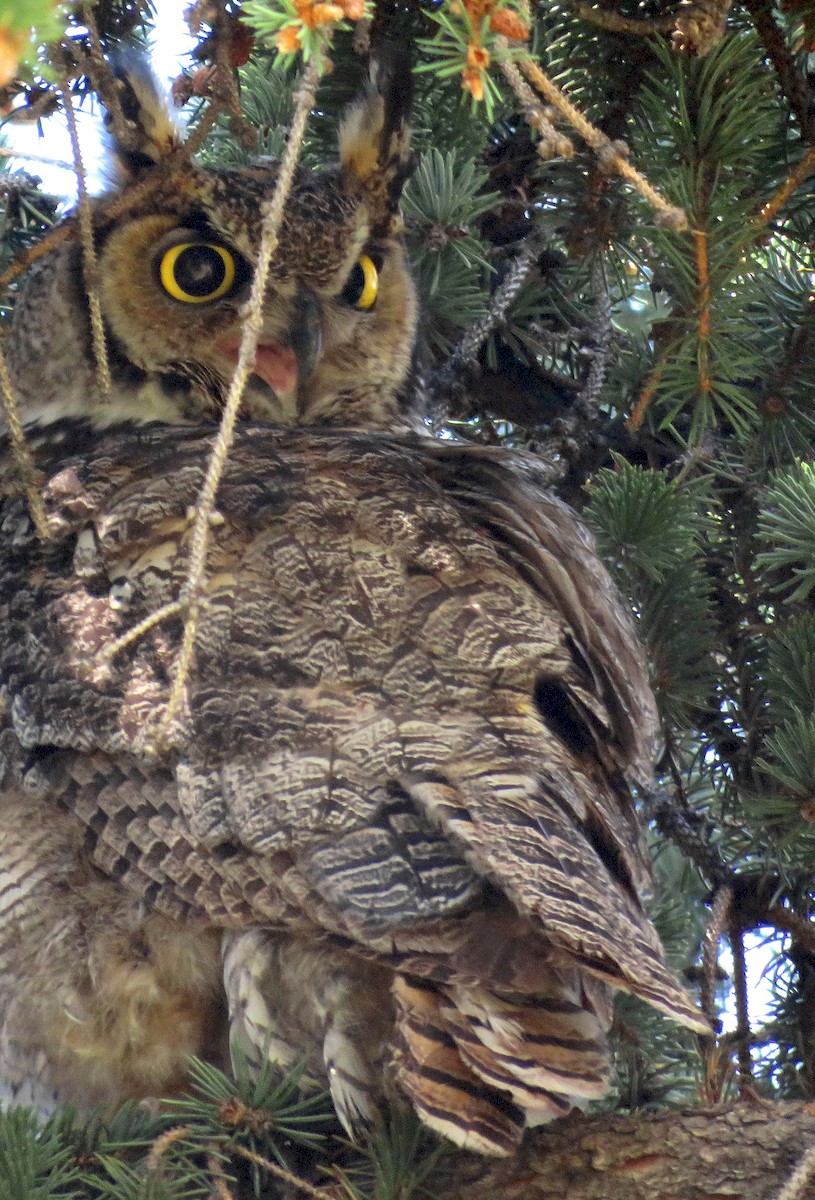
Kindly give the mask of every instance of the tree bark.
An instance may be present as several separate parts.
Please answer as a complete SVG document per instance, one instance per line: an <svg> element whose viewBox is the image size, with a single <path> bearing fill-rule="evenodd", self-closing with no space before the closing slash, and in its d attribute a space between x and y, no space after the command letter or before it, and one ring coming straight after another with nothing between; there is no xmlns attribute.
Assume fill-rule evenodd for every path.
<svg viewBox="0 0 815 1200"><path fill-rule="evenodd" d="M518 1155L509 1160L489 1160L462 1153L445 1162L444 1177L431 1182L427 1190L438 1200L775 1200L808 1149L815 1146L815 1104L774 1104L759 1102L707 1108L690 1108L650 1114L594 1116L574 1115L529 1135ZM814 1178L796 1194L796 1200L815 1199Z"/></svg>

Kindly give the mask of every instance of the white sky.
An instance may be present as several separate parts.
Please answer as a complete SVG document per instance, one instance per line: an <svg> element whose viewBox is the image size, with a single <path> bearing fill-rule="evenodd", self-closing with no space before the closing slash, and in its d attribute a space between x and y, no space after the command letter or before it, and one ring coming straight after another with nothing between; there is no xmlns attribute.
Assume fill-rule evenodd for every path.
<svg viewBox="0 0 815 1200"><path fill-rule="evenodd" d="M19 151L21 158L12 160L12 168L23 168L40 177L46 189L56 195L61 195L73 201L77 192L72 166L59 167L25 159L28 153L70 165L72 157L70 142L63 114L57 114L42 123L42 136L37 125L5 124L0 130L0 134L7 145ZM157 0L155 25L151 43L151 57L154 69L161 82L168 84L189 61L186 57L194 43L189 34L182 14L189 0ZM87 103L78 112L80 139L90 190L99 191L103 186L103 154L99 108Z"/></svg>

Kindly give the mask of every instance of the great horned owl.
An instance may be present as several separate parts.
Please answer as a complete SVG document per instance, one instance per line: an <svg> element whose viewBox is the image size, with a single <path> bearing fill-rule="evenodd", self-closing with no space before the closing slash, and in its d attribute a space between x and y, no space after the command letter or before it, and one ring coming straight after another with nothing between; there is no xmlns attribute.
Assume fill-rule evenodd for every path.
<svg viewBox="0 0 815 1200"><path fill-rule="evenodd" d="M190 522L241 331L241 310L257 253L260 211L275 182L276 166L213 170L187 164L150 84L130 81L122 92L134 139L118 153L129 180L94 208L100 290L114 394L98 395L77 237L70 235L34 268L19 298L6 356L44 482L52 539L38 542L19 495L4 500L0 549L0 670L6 705L6 785L0 813L0 1066L13 1094L38 1101L108 1102L183 1087L189 1051L221 1061L230 1031L256 1062L265 1054L284 1066L306 1059L309 1077L328 1082L339 1116L351 1133L370 1122L383 1099L407 1095L423 1121L460 1145L488 1153L510 1153L525 1129L606 1090L612 990L621 987L699 1031L707 1025L668 969L643 905L650 877L630 788L649 781L656 720L645 669L629 620L578 519L538 486L523 459L503 450L436 440L410 427L406 388L415 326L415 296L398 237L397 200L409 160L404 122L384 77L345 120L337 169L297 175L264 309L264 331L239 430L219 491L204 609L177 744L161 751L150 740L176 660L181 625L166 619L107 662L104 647L179 594L187 564Z"/></svg>

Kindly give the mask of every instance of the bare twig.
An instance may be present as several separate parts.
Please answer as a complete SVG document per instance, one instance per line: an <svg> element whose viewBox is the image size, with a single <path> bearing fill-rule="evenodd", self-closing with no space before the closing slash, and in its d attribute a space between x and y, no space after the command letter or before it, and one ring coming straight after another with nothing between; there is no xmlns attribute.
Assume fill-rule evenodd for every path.
<svg viewBox="0 0 815 1200"><path fill-rule="evenodd" d="M94 239L91 203L87 189L86 178L79 140L74 107L69 85L64 83L62 93L77 178L79 223L83 252L83 276L88 298L92 343L97 375L97 382L103 397L109 398L112 386L103 317L98 290L98 266Z"/></svg>
<svg viewBox="0 0 815 1200"><path fill-rule="evenodd" d="M753 225L753 234L757 227L762 228L767 226L790 197L800 185L815 169L815 145L812 145L770 200L759 211Z"/></svg>
<svg viewBox="0 0 815 1200"><path fill-rule="evenodd" d="M698 342L699 346L698 363L698 381L700 393L704 395L711 393L712 387L709 371L709 346L711 327L711 290L709 266L708 234L706 230L693 229L695 263L697 272Z"/></svg>
<svg viewBox="0 0 815 1200"><path fill-rule="evenodd" d="M183 146L184 158L191 158L201 147L214 126L221 111L220 105L214 100L210 100L207 108L194 130Z"/></svg>
<svg viewBox="0 0 815 1200"><path fill-rule="evenodd" d="M568 0L569 6L583 19L610 32L639 34L645 36L672 31L675 25L675 15L672 13L649 19L639 19L627 17L616 11L597 7L585 0Z"/></svg>
<svg viewBox="0 0 815 1200"><path fill-rule="evenodd" d="M183 612L186 604L180 598L167 603L151 613L140 622L107 646L93 659L92 667L98 667L110 662L121 652L139 640L152 629L166 620Z"/></svg>
<svg viewBox="0 0 815 1200"><path fill-rule="evenodd" d="M159 1169L162 1158L170 1147L188 1136L190 1132L189 1126L176 1126L162 1133L152 1144L146 1162L147 1172L153 1172Z"/></svg>
<svg viewBox="0 0 815 1200"><path fill-rule="evenodd" d="M770 0L745 0L745 5L751 16L758 34L777 75L780 86L798 123L805 142L812 142L815 131L815 112L813 108L813 93L807 76L792 52L786 38L775 17L774 7Z"/></svg>
<svg viewBox="0 0 815 1200"><path fill-rule="evenodd" d="M284 1181L293 1187L316 1200L336 1200L335 1196L324 1190L317 1188L286 1169L239 1144L234 1144L230 1146L231 1152L259 1166L275 1177Z"/></svg>
<svg viewBox="0 0 815 1200"><path fill-rule="evenodd" d="M0 291L4 290L31 265L49 253L53 249L69 239L75 233L76 227L75 221L69 218L49 232L44 238L15 259L0 276Z"/></svg>
<svg viewBox="0 0 815 1200"><path fill-rule="evenodd" d="M121 95L117 81L105 57L104 50L93 10L93 4L87 3L81 6L81 17L88 30L90 46L88 62L85 66L93 86L104 105L107 115L107 123L119 141L126 144L133 132L133 125L127 121L122 110ZM79 47L75 45L71 48L75 55Z"/></svg>
<svg viewBox="0 0 815 1200"><path fill-rule="evenodd" d="M235 1196L229 1185L229 1180L222 1168L217 1156L210 1152L207 1156L207 1168L211 1177L211 1182L214 1189L214 1200L235 1200Z"/></svg>
<svg viewBox="0 0 815 1200"><path fill-rule="evenodd" d="M750 1050L751 1034L747 988L747 979L743 937L743 931L731 920L729 934L734 966L733 979L737 1025L736 1033L739 1085L741 1095L754 1093L754 1080Z"/></svg>
<svg viewBox="0 0 815 1200"><path fill-rule="evenodd" d="M674 342L668 346L664 347L657 360L649 373L644 385L626 421L627 426L631 432L637 432L641 427L648 409L659 385L671 352L676 347Z"/></svg>
<svg viewBox="0 0 815 1200"><path fill-rule="evenodd" d="M545 159L554 157L571 158L574 153L573 144L567 136L556 129L544 107L522 75L514 61L504 55L500 60L501 70L521 103L526 123L539 135L538 155Z"/></svg>
<svg viewBox="0 0 815 1200"><path fill-rule="evenodd" d="M354 52L361 56L369 55L371 47L371 38L372 18L368 17L364 17L355 23L353 39L353 46Z"/></svg>
<svg viewBox="0 0 815 1200"><path fill-rule="evenodd" d="M654 210L659 221L667 227L679 231L687 229L687 218L683 210L671 204L628 162L624 144L613 141L586 118L546 74L530 53L526 52L518 60L522 72L538 93L562 115L597 155L606 170L617 173L629 183ZM500 57L506 57L508 44L505 38L495 38Z"/></svg>
<svg viewBox="0 0 815 1200"><path fill-rule="evenodd" d="M47 515L39 486L40 479L27 444L5 356L0 349L0 396L9 432L11 451L16 472L27 499L30 514L40 540L47 541L50 537Z"/></svg>
<svg viewBox="0 0 815 1200"><path fill-rule="evenodd" d="M592 268L592 286L596 298L594 311L589 328L583 334L587 341L581 353L589 358L589 367L585 381L575 402L575 409L579 410L584 418L596 418L601 393L611 356L612 325L611 320L611 301L602 257L597 255Z"/></svg>
<svg viewBox="0 0 815 1200"><path fill-rule="evenodd" d="M0 157L5 158L17 158L29 162L38 163L66 170L75 171L75 167L74 163L58 159L44 155L37 155L24 150L6 147L0 147Z"/></svg>
<svg viewBox="0 0 815 1200"><path fill-rule="evenodd" d="M491 299L487 313L468 328L445 361L444 365L431 374L428 381L428 388L433 397L441 397L462 371L474 365L478 355L490 334L503 323L510 307L517 296L536 260L539 249L537 236L533 233L526 239Z"/></svg>
<svg viewBox="0 0 815 1200"><path fill-rule="evenodd" d="M702 954L702 978L700 992L701 1006L713 1029L720 1027L714 1001L718 964L718 947L727 922L733 895L733 888L726 885L719 888L714 899L711 915L703 937Z"/></svg>
<svg viewBox="0 0 815 1200"><path fill-rule="evenodd" d="M167 739L183 702L186 685L192 665L201 606L202 585L205 577L211 518L217 492L231 446L244 389L252 368L262 327L263 304L272 257L276 248L286 200L292 183L309 113L313 105L320 74L320 64L316 55L307 66L297 95L295 110L286 147L277 176L274 190L263 217L259 249L238 357L214 448L208 464L207 473L196 507L196 516L192 531L188 573L181 598L187 604L182 642L166 708L162 716L158 739Z"/></svg>
<svg viewBox="0 0 815 1200"><path fill-rule="evenodd" d="M815 924L780 905L770 905L766 911L767 922L771 924L777 929L790 933L795 942L797 942L811 954L815 955Z"/></svg>
<svg viewBox="0 0 815 1200"><path fill-rule="evenodd" d="M234 22L227 12L224 0L220 0L217 16L210 17L210 22L213 30L215 50L214 54L217 77L217 87L222 96L232 134L243 147L248 150L255 146L257 139L257 132L244 116L241 109L240 96L237 79L231 60Z"/></svg>
<svg viewBox="0 0 815 1200"><path fill-rule="evenodd" d="M669 838L697 867L706 879L719 890L730 888L735 895L734 914L742 930L768 925L791 935L796 942L815 956L815 923L800 916L782 905L769 903L756 893L755 883L748 876L740 875L725 862L717 848L694 823L695 814L681 809L667 791L662 791L648 798L644 806L646 816L653 820L661 834ZM748 891L752 900L749 912L745 914L743 898ZM770 886L767 894L773 894Z"/></svg>
<svg viewBox="0 0 815 1200"><path fill-rule="evenodd" d="M736 875L732 868L725 862L716 846L709 839L704 837L698 826L694 824L695 814L681 809L667 790L662 790L650 796L644 804L646 816L654 821L660 833L670 838L689 859L693 862L708 881L717 888L735 883Z"/></svg>

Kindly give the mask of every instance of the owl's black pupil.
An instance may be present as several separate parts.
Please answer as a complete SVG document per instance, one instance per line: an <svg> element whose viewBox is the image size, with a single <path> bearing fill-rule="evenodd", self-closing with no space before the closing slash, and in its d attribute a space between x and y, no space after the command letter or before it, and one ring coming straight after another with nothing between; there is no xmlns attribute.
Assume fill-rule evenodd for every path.
<svg viewBox="0 0 815 1200"><path fill-rule="evenodd" d="M357 263L352 270L349 276L343 291L343 297L348 303L353 304L357 303L363 292L365 287L365 275L361 266Z"/></svg>
<svg viewBox="0 0 815 1200"><path fill-rule="evenodd" d="M214 248L204 245L193 245L180 252L174 263L174 274L177 285L185 294L197 297L205 297L216 291L223 283L226 273L226 266L220 254Z"/></svg>

